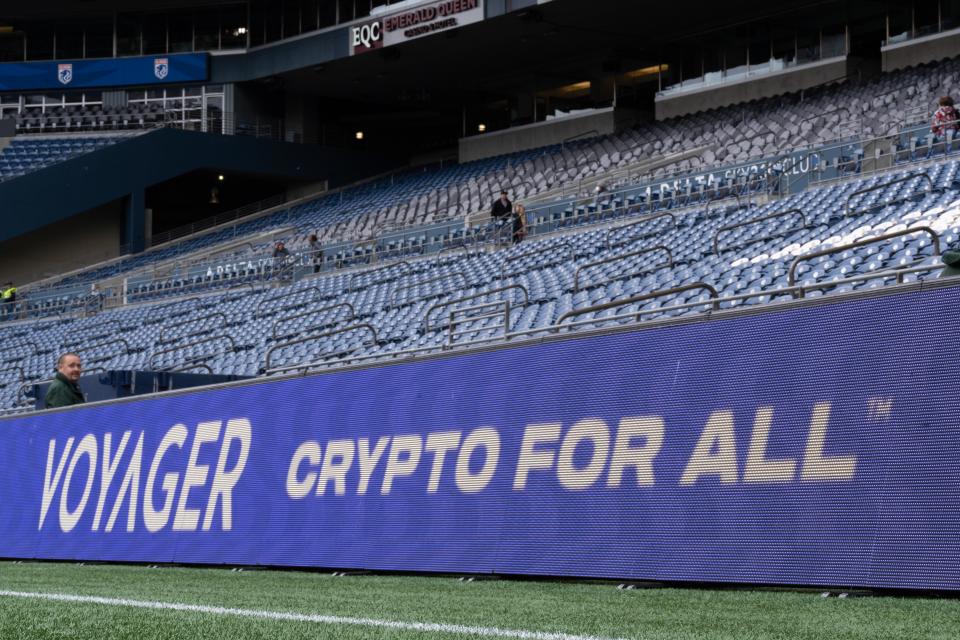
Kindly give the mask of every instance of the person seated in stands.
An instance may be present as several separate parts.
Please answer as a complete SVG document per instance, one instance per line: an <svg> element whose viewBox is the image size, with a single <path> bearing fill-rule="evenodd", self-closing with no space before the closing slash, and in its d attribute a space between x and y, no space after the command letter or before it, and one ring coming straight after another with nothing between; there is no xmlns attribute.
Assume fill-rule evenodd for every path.
<svg viewBox="0 0 960 640"><path fill-rule="evenodd" d="M944 252L941 257L942 262L946 265L942 270L938 276L940 278L960 275L960 249L956 248L951 248Z"/></svg>
<svg viewBox="0 0 960 640"><path fill-rule="evenodd" d="M524 205L518 204L515 208L513 214L513 232L512 237L514 245L520 242L525 238L527 230L527 223Z"/></svg>
<svg viewBox="0 0 960 640"><path fill-rule="evenodd" d="M323 257L323 252L317 236L314 232L308 238L308 243L311 261L314 266L313 272L318 273L321 269Z"/></svg>
<svg viewBox="0 0 960 640"><path fill-rule="evenodd" d="M78 381L82 374L82 365L80 357L75 353L69 352L63 354L58 358L56 366L56 376L47 391L45 398L45 404L47 408L65 407L86 402L84 396L78 385Z"/></svg>
<svg viewBox="0 0 960 640"><path fill-rule="evenodd" d="M500 196L494 203L491 210L491 216L497 220L502 220L508 217L512 212L512 204L508 197L506 190L500 192Z"/></svg>
<svg viewBox="0 0 960 640"><path fill-rule="evenodd" d="M933 114L932 133L939 139L944 139L947 135L947 131L953 131L955 136L960 126L958 122L960 115L954 105L953 99L949 96L942 96L938 102L938 107Z"/></svg>
<svg viewBox="0 0 960 640"><path fill-rule="evenodd" d="M291 252L285 247L285 243L282 241L277 241L272 254L273 258L286 258L290 256Z"/></svg>

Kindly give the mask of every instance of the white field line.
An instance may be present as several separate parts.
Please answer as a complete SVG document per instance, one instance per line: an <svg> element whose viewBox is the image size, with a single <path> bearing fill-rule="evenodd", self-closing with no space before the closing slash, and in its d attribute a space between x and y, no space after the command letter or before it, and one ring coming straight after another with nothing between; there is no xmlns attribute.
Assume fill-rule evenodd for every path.
<svg viewBox="0 0 960 640"><path fill-rule="evenodd" d="M0 598L19 598L50 601L185 612L249 618L337 625L363 626L416 632L461 634L484 637L513 638L521 640L623 640L616 638L548 632L531 631L493 627L471 626L441 623L407 622L369 618L346 617L329 615L220 607L169 602L149 601L56 593L43 593L0 590Z"/></svg>

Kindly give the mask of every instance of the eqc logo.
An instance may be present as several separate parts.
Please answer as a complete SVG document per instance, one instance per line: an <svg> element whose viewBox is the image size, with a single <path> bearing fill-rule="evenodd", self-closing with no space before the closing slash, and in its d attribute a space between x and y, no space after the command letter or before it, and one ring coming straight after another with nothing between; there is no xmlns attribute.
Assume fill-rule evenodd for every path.
<svg viewBox="0 0 960 640"><path fill-rule="evenodd" d="M359 53L382 47L382 23L378 21L353 27L350 30L350 41L351 49L353 54Z"/></svg>

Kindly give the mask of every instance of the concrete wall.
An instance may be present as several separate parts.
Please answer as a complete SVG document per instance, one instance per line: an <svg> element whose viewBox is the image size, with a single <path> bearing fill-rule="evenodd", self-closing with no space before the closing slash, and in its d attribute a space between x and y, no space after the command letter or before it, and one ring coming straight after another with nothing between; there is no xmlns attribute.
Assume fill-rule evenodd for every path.
<svg viewBox="0 0 960 640"><path fill-rule="evenodd" d="M700 88L664 96L657 96L655 104L657 121L707 110L798 91L847 76L854 71L855 64L848 57L839 57L753 78Z"/></svg>
<svg viewBox="0 0 960 640"><path fill-rule="evenodd" d="M918 38L887 46L881 47L882 63L882 68L884 72L897 70L956 56L960 50L960 29L955 29L942 33Z"/></svg>
<svg viewBox="0 0 960 640"><path fill-rule="evenodd" d="M570 138L593 131L595 135L611 134L636 122L637 114L629 110L617 110L611 108L597 110L588 114L566 117L463 138L459 140L459 162L466 162L483 158L561 143Z"/></svg>
<svg viewBox="0 0 960 640"><path fill-rule="evenodd" d="M41 279L48 276L67 272L91 264L117 257L123 229L123 208L120 200L96 208L69 219L0 243L0 283L10 281L21 284Z"/></svg>

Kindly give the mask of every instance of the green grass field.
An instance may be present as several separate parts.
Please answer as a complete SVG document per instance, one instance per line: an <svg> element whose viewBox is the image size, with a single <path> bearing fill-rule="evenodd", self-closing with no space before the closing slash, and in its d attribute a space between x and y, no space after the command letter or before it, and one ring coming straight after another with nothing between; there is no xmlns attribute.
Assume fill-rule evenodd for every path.
<svg viewBox="0 0 960 640"><path fill-rule="evenodd" d="M130 639L375 638L525 638L533 640L582 640L586 638L633 638L646 640L857 639L955 639L960 631L960 600L877 597L826 599L812 593L678 589L617 590L614 585L496 580L466 583L447 577L333 576L318 573L172 568L1 562L0 567L0 638Z"/></svg>

